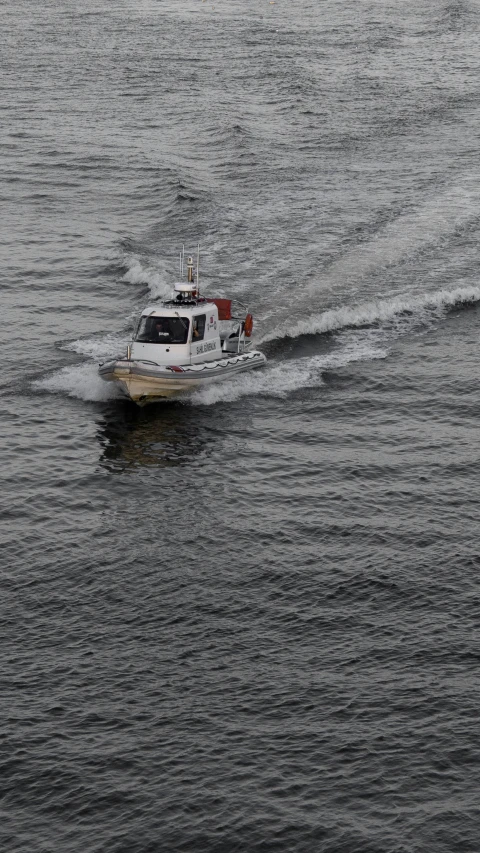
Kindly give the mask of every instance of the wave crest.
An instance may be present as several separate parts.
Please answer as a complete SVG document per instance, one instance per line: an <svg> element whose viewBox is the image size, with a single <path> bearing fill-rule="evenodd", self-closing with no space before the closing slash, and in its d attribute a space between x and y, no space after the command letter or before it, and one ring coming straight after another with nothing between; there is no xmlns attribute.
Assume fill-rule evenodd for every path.
<svg viewBox="0 0 480 853"><path fill-rule="evenodd" d="M283 324L264 334L258 343L263 343L284 338L295 338L305 335L316 335L351 328L356 328L374 325L393 324L400 325L405 317L414 317L414 324L431 322L453 307L463 304L473 304L480 301L480 287L469 286L458 288L452 291L443 290L417 297L400 296L384 300L377 300L353 306L341 306L301 320L293 325Z"/></svg>
<svg viewBox="0 0 480 853"><path fill-rule="evenodd" d="M171 284L167 282L167 277L164 270L150 264L145 264L143 260L137 256L132 254L126 254L124 258L124 265L127 269L123 277L123 280L136 285L140 284L148 287L151 293L152 297L156 298L169 296L171 292Z"/></svg>

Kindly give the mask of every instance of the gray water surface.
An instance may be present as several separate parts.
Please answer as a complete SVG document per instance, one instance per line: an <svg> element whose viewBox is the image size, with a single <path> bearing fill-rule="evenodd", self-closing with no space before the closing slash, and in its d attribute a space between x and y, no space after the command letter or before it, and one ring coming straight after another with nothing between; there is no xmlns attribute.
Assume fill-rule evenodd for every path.
<svg viewBox="0 0 480 853"><path fill-rule="evenodd" d="M1 160L2 414L2 481L0 846L10 853L281 853L462 853L479 850L479 507L480 165L480 20L475 2L432 2L197 0L18 3L2 8ZM255 342L269 357L266 369L196 393L190 400L137 410L97 377L97 362L124 350L138 312L153 298L169 293L182 243L190 249L201 243L204 293L241 298L255 316Z"/></svg>

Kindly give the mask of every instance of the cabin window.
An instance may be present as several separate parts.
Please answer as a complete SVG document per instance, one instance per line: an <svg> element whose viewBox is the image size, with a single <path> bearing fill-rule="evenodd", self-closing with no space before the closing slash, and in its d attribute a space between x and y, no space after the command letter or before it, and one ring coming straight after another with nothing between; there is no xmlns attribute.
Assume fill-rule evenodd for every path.
<svg viewBox="0 0 480 853"><path fill-rule="evenodd" d="M182 317L142 316L135 340L139 342L148 343L181 344L185 344L188 338L189 324L189 317Z"/></svg>
<svg viewBox="0 0 480 853"><path fill-rule="evenodd" d="M193 318L192 342L198 342L204 339L204 335L206 319L206 315L201 315Z"/></svg>

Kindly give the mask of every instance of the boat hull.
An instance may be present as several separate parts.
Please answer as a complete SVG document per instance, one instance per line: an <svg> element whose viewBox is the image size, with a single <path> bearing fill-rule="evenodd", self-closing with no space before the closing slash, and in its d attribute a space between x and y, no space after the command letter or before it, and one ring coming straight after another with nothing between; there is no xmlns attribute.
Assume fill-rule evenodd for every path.
<svg viewBox="0 0 480 853"><path fill-rule="evenodd" d="M215 361L194 365L176 366L156 365L152 363L125 359L114 360L100 365L99 374L103 380L117 383L128 397L138 405L142 406L169 398L182 397L202 387L231 378L240 373L261 367L265 364L266 358L259 350L238 354Z"/></svg>

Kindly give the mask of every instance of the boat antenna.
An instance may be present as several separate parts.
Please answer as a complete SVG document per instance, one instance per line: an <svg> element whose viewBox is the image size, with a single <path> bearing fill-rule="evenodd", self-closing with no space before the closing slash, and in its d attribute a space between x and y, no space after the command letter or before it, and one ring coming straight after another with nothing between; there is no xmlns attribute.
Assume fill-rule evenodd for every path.
<svg viewBox="0 0 480 853"><path fill-rule="evenodd" d="M196 286L198 296L200 295L199 284L200 277L199 270L200 249L200 245L198 242L197 247L197 268L196 272L197 274L196 279L197 277Z"/></svg>
<svg viewBox="0 0 480 853"><path fill-rule="evenodd" d="M181 278L183 278L184 274L184 264L185 248L184 243L182 247L181 260L181 271L180 269L181 274Z"/></svg>

